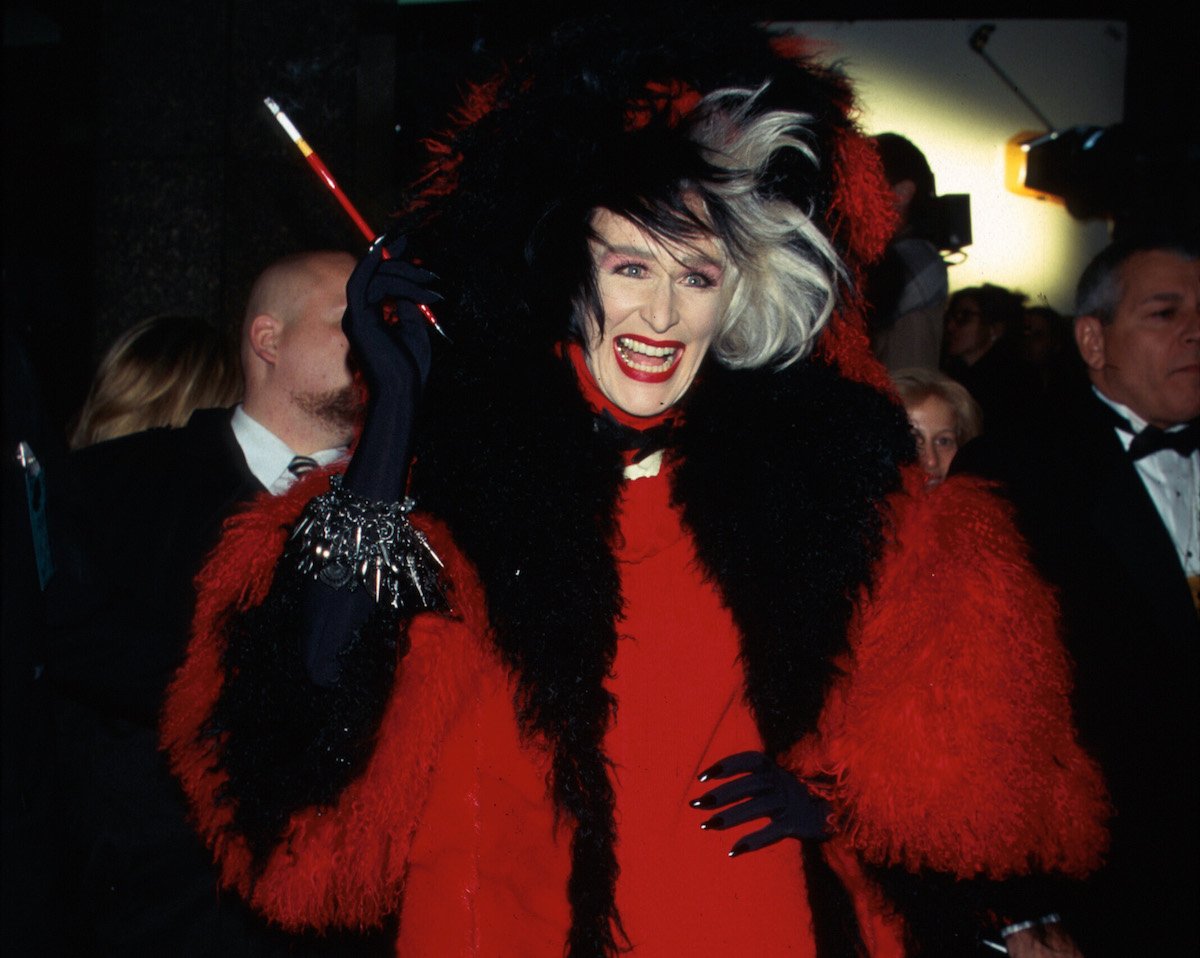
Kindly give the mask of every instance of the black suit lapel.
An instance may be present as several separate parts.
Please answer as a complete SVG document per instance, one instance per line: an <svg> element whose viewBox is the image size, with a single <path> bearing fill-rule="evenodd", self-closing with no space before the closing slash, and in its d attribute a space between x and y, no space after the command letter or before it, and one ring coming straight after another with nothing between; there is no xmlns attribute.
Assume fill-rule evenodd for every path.
<svg viewBox="0 0 1200 958"><path fill-rule="evenodd" d="M240 506L266 490L250 470L242 450L232 430L230 410L213 409L194 412L186 427L192 438L187 451L189 468L195 470L199 484L206 492L198 500L204 503L218 523Z"/></svg>
<svg viewBox="0 0 1200 958"><path fill-rule="evenodd" d="M1086 460L1092 472L1091 483L1092 491L1088 517L1099 540L1107 545L1112 554L1125 571L1132 598L1136 596L1153 615L1161 633L1193 642L1200 627L1178 559L1177 551L1145 486L1099 406L1101 402L1093 397L1089 428L1084 438L1090 447Z"/></svg>

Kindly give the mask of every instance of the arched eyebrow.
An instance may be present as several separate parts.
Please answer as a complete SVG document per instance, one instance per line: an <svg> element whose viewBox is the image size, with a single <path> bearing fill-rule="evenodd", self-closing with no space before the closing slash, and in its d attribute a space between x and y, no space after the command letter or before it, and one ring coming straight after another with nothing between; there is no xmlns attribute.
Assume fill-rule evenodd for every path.
<svg viewBox="0 0 1200 958"><path fill-rule="evenodd" d="M702 267L710 267L720 271L724 271L725 265L722 260L715 259L706 255L697 253L698 254L679 258L677 262L690 269Z"/></svg>

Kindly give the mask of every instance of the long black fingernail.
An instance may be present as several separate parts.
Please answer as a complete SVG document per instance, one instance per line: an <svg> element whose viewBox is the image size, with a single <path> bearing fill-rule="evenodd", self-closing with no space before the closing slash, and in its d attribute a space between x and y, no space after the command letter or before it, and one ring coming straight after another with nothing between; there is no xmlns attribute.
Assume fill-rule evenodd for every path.
<svg viewBox="0 0 1200 958"><path fill-rule="evenodd" d="M698 780L702 782L707 781L709 778L720 775L722 771L722 767L721 763L717 763L705 770L698 776Z"/></svg>
<svg viewBox="0 0 1200 958"><path fill-rule="evenodd" d="M715 828L720 829L724 824L723 816L717 815L719 816L714 816L702 823L700 827L703 829Z"/></svg>
<svg viewBox="0 0 1200 958"><path fill-rule="evenodd" d="M742 842L737 842L732 848L728 854L732 858L743 854L749 850L748 846Z"/></svg>
<svg viewBox="0 0 1200 958"><path fill-rule="evenodd" d="M714 807L716 803L712 796L708 794L706 794L694 800L690 803L691 807L701 809Z"/></svg>

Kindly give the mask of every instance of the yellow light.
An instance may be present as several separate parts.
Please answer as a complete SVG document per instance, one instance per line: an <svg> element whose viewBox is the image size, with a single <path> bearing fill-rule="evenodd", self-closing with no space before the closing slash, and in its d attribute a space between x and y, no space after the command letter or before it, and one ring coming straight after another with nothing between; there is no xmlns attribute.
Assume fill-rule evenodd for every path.
<svg viewBox="0 0 1200 958"><path fill-rule="evenodd" d="M1025 181L1027 167L1028 145L1032 140L1045 135L1043 131L1021 131L1007 140L1005 146L1005 161L1004 180L1006 189L1016 195L1065 206L1065 200L1057 196L1028 188Z"/></svg>

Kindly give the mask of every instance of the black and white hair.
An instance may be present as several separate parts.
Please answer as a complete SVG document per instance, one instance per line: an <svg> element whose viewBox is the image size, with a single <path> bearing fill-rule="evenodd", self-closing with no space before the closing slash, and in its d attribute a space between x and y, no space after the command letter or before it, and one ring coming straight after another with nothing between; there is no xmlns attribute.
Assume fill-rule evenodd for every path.
<svg viewBox="0 0 1200 958"><path fill-rule="evenodd" d="M819 161L810 143L808 115L784 110L756 111L756 101L765 88L757 90L731 89L716 91L700 102L693 137L704 149L708 160L725 175L705 187L705 205L717 239L730 255L735 286L722 329L712 348L717 359L730 368L752 368L766 365L785 366L808 354L836 305L839 282L846 272L832 245L813 218L813 211L802 209L771 188L772 167L781 152L788 151L815 167Z"/></svg>
<svg viewBox="0 0 1200 958"><path fill-rule="evenodd" d="M846 270L811 209L802 209L775 188L775 168L782 153L816 168L818 160L810 141L809 116L791 110L760 110L757 103L765 87L756 90L729 88L706 95L693 112L687 147L649 140L629 155L644 157L627 161L610 185L597 191L595 204L585 212L587 236L597 238L589 223L596 207L629 219L646 232L686 249L702 237L711 237L728 257L724 282L730 284L730 301L712 349L715 359L729 368L784 367L807 355L833 311ZM574 334L582 337L587 315L604 319L593 274L583 275L575 305Z"/></svg>

